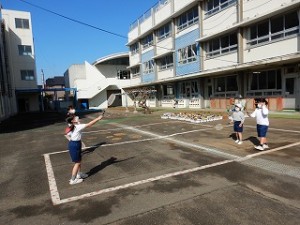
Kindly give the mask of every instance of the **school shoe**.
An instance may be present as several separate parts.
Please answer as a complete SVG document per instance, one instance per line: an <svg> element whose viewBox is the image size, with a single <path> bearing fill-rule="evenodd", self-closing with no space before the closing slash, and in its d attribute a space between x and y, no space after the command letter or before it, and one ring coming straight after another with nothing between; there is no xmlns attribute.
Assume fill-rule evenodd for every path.
<svg viewBox="0 0 300 225"><path fill-rule="evenodd" d="M254 146L255 148L256 149L260 151L263 151L264 149L262 145L257 145L259 146Z"/></svg>
<svg viewBox="0 0 300 225"><path fill-rule="evenodd" d="M243 144L243 141L239 141L240 142L236 143L240 145Z"/></svg>
<svg viewBox="0 0 300 225"><path fill-rule="evenodd" d="M76 177L78 179L84 179L88 177L88 174L84 173L78 173Z"/></svg>
<svg viewBox="0 0 300 225"><path fill-rule="evenodd" d="M69 183L71 185L78 184L84 181L82 180L84 179L79 178L75 178L74 180L71 179Z"/></svg>
<svg viewBox="0 0 300 225"><path fill-rule="evenodd" d="M264 145L262 146L264 149L268 149L270 147L266 144L262 144Z"/></svg>

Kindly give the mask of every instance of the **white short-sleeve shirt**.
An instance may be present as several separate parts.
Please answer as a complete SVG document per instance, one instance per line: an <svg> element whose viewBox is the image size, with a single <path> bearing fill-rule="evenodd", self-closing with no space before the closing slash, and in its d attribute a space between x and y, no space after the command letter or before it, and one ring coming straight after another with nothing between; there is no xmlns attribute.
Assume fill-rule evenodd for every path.
<svg viewBox="0 0 300 225"><path fill-rule="evenodd" d="M82 131L85 127L86 129L86 124L77 124L79 125L75 125L74 129L66 135L70 136L70 140L73 141L80 141L82 137Z"/></svg>

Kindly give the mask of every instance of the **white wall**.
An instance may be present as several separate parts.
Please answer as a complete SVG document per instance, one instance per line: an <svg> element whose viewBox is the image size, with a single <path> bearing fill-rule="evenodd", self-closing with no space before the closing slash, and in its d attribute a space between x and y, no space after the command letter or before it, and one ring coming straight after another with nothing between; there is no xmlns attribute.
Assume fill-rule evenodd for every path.
<svg viewBox="0 0 300 225"><path fill-rule="evenodd" d="M249 49L244 50L244 61L245 63L259 60L277 56L289 54L298 52L299 46L299 42L298 37L293 37L295 38L290 38L285 40L281 40L276 42L270 43L265 44L258 47L254 47Z"/></svg>
<svg viewBox="0 0 300 225"><path fill-rule="evenodd" d="M141 23L140 29L140 33L141 35L145 33L150 30L153 26L153 20L151 15L150 17L145 20Z"/></svg>
<svg viewBox="0 0 300 225"><path fill-rule="evenodd" d="M243 16L244 20L252 19L252 18L271 12L289 4L294 3L297 1L299 2L299 0L294 0L292 3L292 0L250 0L252 1L247 0L243 0Z"/></svg>
<svg viewBox="0 0 300 225"><path fill-rule="evenodd" d="M223 55L213 58L205 60L204 59L203 68L205 70L216 69L218 68L225 67L238 64L237 63L237 52L233 52L235 53L231 53L224 55Z"/></svg>
<svg viewBox="0 0 300 225"><path fill-rule="evenodd" d="M168 37L170 38L167 38L161 41L157 42L156 47L156 55L160 55L170 52L173 48L173 42L172 37Z"/></svg>
<svg viewBox="0 0 300 225"><path fill-rule="evenodd" d="M155 23L156 24L158 24L165 20L172 15L172 5L170 0L168 3L164 5L160 5L160 6L159 10L154 13Z"/></svg>
<svg viewBox="0 0 300 225"><path fill-rule="evenodd" d="M237 7L238 6L234 5L230 7L226 9L225 9L218 13L207 18L206 19L204 15L203 26L203 36L214 34L229 28L234 25L237 21Z"/></svg>
<svg viewBox="0 0 300 225"><path fill-rule="evenodd" d="M191 3L196 2L195 0L174 0L174 11L176 12L182 9L186 6Z"/></svg>
<svg viewBox="0 0 300 225"><path fill-rule="evenodd" d="M131 41L136 39L139 35L139 28L137 25L133 30L129 31L128 36L128 42L132 42Z"/></svg>
<svg viewBox="0 0 300 225"><path fill-rule="evenodd" d="M37 88L37 78L35 60L34 56L35 56L34 49L32 29L31 16L29 12L26 12L2 9L2 16L4 20L5 26L5 33L7 44L6 46L8 54L9 60L9 64L10 76L12 76L14 88L18 89L33 88ZM19 56L18 45L27 45L31 46L32 52L32 56ZM31 81L26 81L21 79L21 70L33 70L35 75L35 80ZM29 19L29 29L17 29L15 25L15 18L25 19Z"/></svg>
<svg viewBox="0 0 300 225"><path fill-rule="evenodd" d="M173 68L169 68L169 69L161 71L158 72L158 80L161 80L174 77L174 70Z"/></svg>
<svg viewBox="0 0 300 225"><path fill-rule="evenodd" d="M71 88L75 87L75 80L80 79L85 79L86 77L86 75L85 64L74 64L70 66L66 73L68 74L68 79L69 87Z"/></svg>
<svg viewBox="0 0 300 225"><path fill-rule="evenodd" d="M129 57L130 65L130 66L137 65L139 62L140 64L140 58L139 54L137 54L131 55L131 53Z"/></svg>

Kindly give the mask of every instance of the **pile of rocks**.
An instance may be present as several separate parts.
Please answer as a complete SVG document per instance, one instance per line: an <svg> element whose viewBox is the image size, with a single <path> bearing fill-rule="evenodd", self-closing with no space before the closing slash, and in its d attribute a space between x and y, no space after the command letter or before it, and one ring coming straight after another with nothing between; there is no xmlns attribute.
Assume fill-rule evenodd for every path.
<svg viewBox="0 0 300 225"><path fill-rule="evenodd" d="M186 112L174 113L166 112L168 113L164 113L161 117L163 119L169 119L185 121L195 123L201 123L214 121L223 119L223 116L210 113L204 113Z"/></svg>

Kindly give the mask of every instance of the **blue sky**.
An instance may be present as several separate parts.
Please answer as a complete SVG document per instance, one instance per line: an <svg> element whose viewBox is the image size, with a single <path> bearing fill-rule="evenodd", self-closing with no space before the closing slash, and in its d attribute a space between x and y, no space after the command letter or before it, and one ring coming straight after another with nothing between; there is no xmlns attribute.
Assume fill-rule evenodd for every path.
<svg viewBox="0 0 300 225"><path fill-rule="evenodd" d="M99 58L111 54L119 52L127 52L129 48L125 45L128 41L127 38L118 37L71 21L37 8L20 0L1 0L3 8L12 10L27 11L31 13L35 48L37 75L39 85L41 82L41 69L43 69L46 78L57 76L62 76L71 64L80 64L85 61L92 63ZM103 0L37 0L23 0L29 3L36 5L62 15L120 35L127 37L130 24L140 17L144 13L158 2L158 0L111 0L107 1Z"/></svg>

